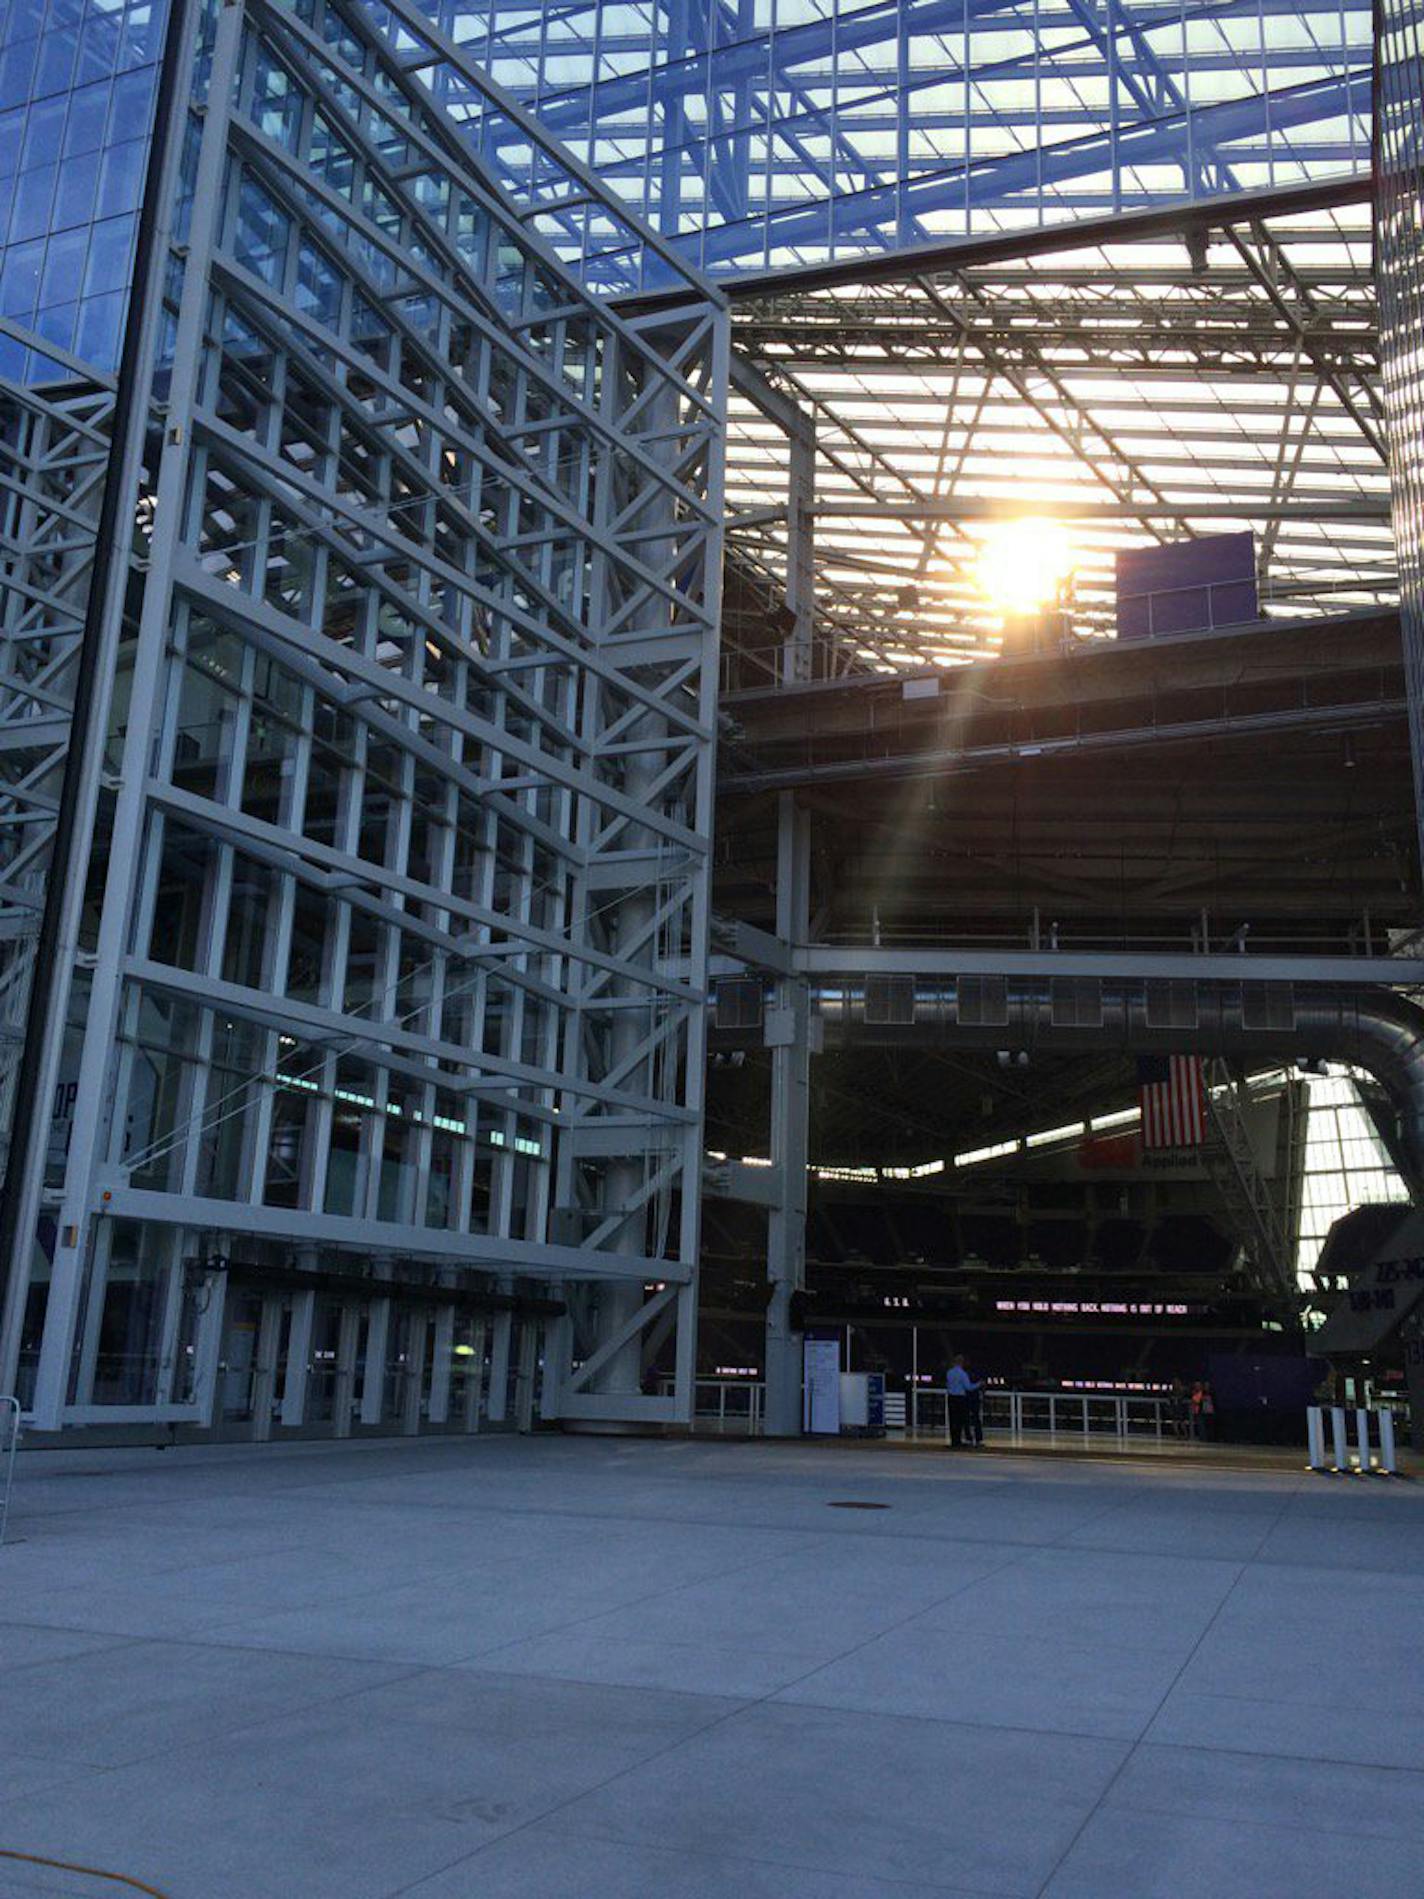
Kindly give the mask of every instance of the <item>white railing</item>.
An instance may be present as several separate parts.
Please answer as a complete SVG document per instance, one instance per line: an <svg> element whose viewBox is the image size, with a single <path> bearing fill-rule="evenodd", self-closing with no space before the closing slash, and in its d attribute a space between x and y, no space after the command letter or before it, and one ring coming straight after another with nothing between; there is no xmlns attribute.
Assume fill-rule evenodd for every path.
<svg viewBox="0 0 1424 1899"><path fill-rule="evenodd" d="M1172 1399L1109 1393L1046 1392L986 1389L982 1398L985 1431L1009 1438L1044 1436L1168 1442L1188 1432L1184 1402L1175 1415ZM763 1430L765 1387L762 1381L708 1378L696 1380L693 1428L726 1434L759 1435ZM905 1422L886 1420L895 1436L949 1438L946 1396L941 1386L910 1389ZM673 1391L671 1379L660 1381L664 1394Z"/></svg>
<svg viewBox="0 0 1424 1899"><path fill-rule="evenodd" d="M698 1379L695 1385L693 1427L751 1436L761 1434L763 1427L765 1382L742 1379ZM661 1390L665 1395L673 1392L673 1380L665 1378L661 1382Z"/></svg>
<svg viewBox="0 0 1424 1899"><path fill-rule="evenodd" d="M1148 1438L1161 1443L1179 1435L1171 1399L1125 1394L1023 1391L987 1388L982 1395L983 1420L986 1431L1006 1432L1015 1437L1039 1434L1078 1437ZM949 1437L946 1395L942 1388L923 1387L910 1391L911 1434Z"/></svg>
<svg viewBox="0 0 1424 1899"><path fill-rule="evenodd" d="M20 1435L21 1406L17 1397L0 1397L0 1546L4 1543L8 1519L15 1458Z"/></svg>

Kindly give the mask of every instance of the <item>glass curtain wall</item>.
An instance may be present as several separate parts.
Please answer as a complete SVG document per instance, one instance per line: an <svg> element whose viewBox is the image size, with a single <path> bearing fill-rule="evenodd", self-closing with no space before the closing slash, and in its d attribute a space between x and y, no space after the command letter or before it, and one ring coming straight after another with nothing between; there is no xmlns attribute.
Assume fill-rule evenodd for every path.
<svg viewBox="0 0 1424 1899"><path fill-rule="evenodd" d="M167 15L165 0L9 0L0 10L0 314L49 348L103 370L117 363ZM14 331L0 334L0 374L19 381L52 371L41 354Z"/></svg>

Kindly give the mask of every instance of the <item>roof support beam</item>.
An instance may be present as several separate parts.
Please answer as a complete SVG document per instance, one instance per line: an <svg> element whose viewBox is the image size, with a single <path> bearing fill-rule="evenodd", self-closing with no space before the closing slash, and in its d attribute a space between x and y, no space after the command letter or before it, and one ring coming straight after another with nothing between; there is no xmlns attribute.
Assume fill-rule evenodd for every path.
<svg viewBox="0 0 1424 1899"><path fill-rule="evenodd" d="M1000 975L1012 978L1045 978L1071 976L1231 981L1276 981L1312 984L1416 987L1424 983L1424 957L1344 957L1222 953L1024 951L943 949L927 946L904 949L877 948L869 945L807 944L795 950L796 969L810 978L862 978L867 975L892 974L921 976Z"/></svg>

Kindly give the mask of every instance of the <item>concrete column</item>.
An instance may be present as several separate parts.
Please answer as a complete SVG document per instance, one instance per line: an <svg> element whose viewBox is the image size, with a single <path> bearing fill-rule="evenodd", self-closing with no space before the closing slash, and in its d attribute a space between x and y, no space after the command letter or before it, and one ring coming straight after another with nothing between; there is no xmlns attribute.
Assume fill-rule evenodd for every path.
<svg viewBox="0 0 1424 1899"><path fill-rule="evenodd" d="M210 1430L219 1417L219 1392L223 1382L222 1350L224 1337L228 1273L220 1270L207 1275L204 1282L206 1303L199 1325L194 1380L194 1400L202 1425Z"/></svg>
<svg viewBox="0 0 1424 1899"><path fill-rule="evenodd" d="M407 1334L406 1374L402 1391L402 1432L407 1435L419 1434L421 1420L421 1406L424 1387L426 1349L429 1325L428 1314L418 1309L411 1317Z"/></svg>
<svg viewBox="0 0 1424 1899"><path fill-rule="evenodd" d="M360 1404L360 1422L364 1425L380 1424L382 1418L385 1372L390 1320L390 1298L378 1298L371 1302Z"/></svg>
<svg viewBox="0 0 1424 1899"><path fill-rule="evenodd" d="M448 1420L455 1324L455 1312L453 1306L443 1306L438 1309L434 1322L435 1330L434 1353L431 1375L428 1416L432 1425L443 1424Z"/></svg>
<svg viewBox="0 0 1424 1899"><path fill-rule="evenodd" d="M342 1306L339 1325L337 1367L334 1385L332 1430L335 1437L344 1438L351 1434L355 1386L356 1358L359 1337L360 1311L356 1303L348 1300Z"/></svg>
<svg viewBox="0 0 1424 1899"><path fill-rule="evenodd" d="M484 1360L488 1331L487 1322L481 1318L474 1327L471 1341L473 1352L465 1384L463 1425L467 1433L476 1435L480 1426L481 1401L484 1385Z"/></svg>
<svg viewBox="0 0 1424 1899"><path fill-rule="evenodd" d="M567 1313L550 1319L544 1324L544 1360L539 1405L540 1415L545 1421L560 1417L564 1383L571 1365L573 1329L571 1316ZM552 1286L551 1290L563 1295L563 1286Z"/></svg>
<svg viewBox="0 0 1424 1899"><path fill-rule="evenodd" d="M296 1428L304 1422L308 1376L311 1358L315 1302L315 1291L308 1290L293 1294L291 1323L281 1405L281 1422L284 1428Z"/></svg>
<svg viewBox="0 0 1424 1899"><path fill-rule="evenodd" d="M1404 1338L1406 1381L1410 1404L1411 1424L1410 1435L1412 1448L1417 1452L1424 1452L1424 1336L1417 1332Z"/></svg>
<svg viewBox="0 0 1424 1899"><path fill-rule="evenodd" d="M494 1318L492 1330L487 1416L491 1424L505 1421L507 1406L507 1391L513 1314L508 1311L500 1311Z"/></svg>
<svg viewBox="0 0 1424 1899"><path fill-rule="evenodd" d="M283 1303L278 1295L269 1292L264 1298L256 1348L252 1390L252 1437L255 1442L265 1442L271 1437L273 1407L276 1389L277 1359L280 1344Z"/></svg>
<svg viewBox="0 0 1424 1899"><path fill-rule="evenodd" d="M540 1328L537 1320L527 1317L521 1327L520 1344L516 1383L516 1421L519 1432L526 1435L532 1432L534 1418L538 1344Z"/></svg>
<svg viewBox="0 0 1424 1899"><path fill-rule="evenodd" d="M765 1348L766 1387L765 1434L773 1437L801 1434L802 1338L791 1324L791 1295L805 1284L805 1237L809 1132L810 1024L806 981L788 977L778 981L775 1004L767 1019L767 1039L772 1047L771 1154L779 1196L769 1216L767 1270L771 1291L767 1310ZM777 935L789 945L805 941L809 927L809 814L797 809L793 793L781 793L778 814Z"/></svg>
<svg viewBox="0 0 1424 1899"><path fill-rule="evenodd" d="M165 1245L168 1256L156 1393L157 1406L161 1407L184 1402L183 1377L186 1370L177 1364L184 1301L183 1232L174 1230Z"/></svg>

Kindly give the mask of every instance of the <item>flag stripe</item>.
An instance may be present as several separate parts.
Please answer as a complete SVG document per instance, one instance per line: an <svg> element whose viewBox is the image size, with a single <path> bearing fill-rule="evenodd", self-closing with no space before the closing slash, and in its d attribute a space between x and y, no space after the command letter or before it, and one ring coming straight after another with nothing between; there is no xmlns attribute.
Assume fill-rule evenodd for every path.
<svg viewBox="0 0 1424 1899"><path fill-rule="evenodd" d="M1168 1059L1166 1078L1143 1081L1140 1092L1143 1147L1149 1150L1199 1146L1205 1137L1205 1090L1202 1058L1194 1056L1174 1056Z"/></svg>

